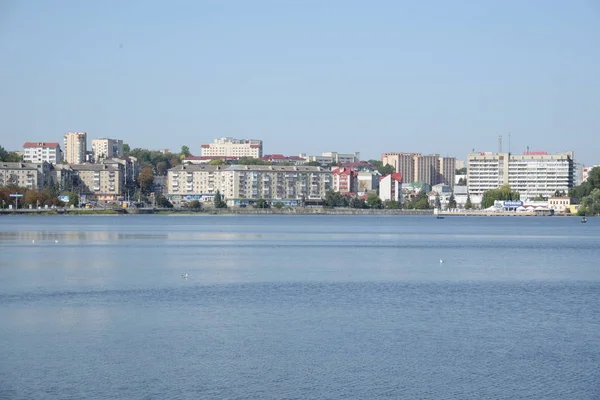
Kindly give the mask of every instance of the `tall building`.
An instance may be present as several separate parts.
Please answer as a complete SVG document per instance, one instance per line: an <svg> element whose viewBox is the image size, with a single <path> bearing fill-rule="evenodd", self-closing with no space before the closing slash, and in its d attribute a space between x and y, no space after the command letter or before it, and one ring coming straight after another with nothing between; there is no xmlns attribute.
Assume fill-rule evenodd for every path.
<svg viewBox="0 0 600 400"><path fill-rule="evenodd" d="M399 202L403 201L402 200L402 175L397 172L381 177L379 184L379 196L382 201L391 200Z"/></svg>
<svg viewBox="0 0 600 400"><path fill-rule="evenodd" d="M62 162L62 151L58 142L25 142L23 146L24 152L23 157L23 161L29 163L36 163L47 162L51 164L56 164Z"/></svg>
<svg viewBox="0 0 600 400"><path fill-rule="evenodd" d="M102 139L94 139L92 142L92 147L93 157L95 162L99 162L101 160L107 159L115 157L121 157L123 154L123 141L116 139L100 138Z"/></svg>
<svg viewBox="0 0 600 400"><path fill-rule="evenodd" d="M574 169L573 152L568 152L553 154L549 154L545 152L526 152L521 155L515 155L508 153L477 152L468 154L467 163L467 179L468 191L471 196L482 195L485 191L498 188L506 184L519 193L522 200L532 199L538 196L551 197L557 190L566 192L574 186Z"/></svg>
<svg viewBox="0 0 600 400"><path fill-rule="evenodd" d="M83 132L69 132L64 135L64 158L67 163L72 164L81 164L86 161L87 145L87 133Z"/></svg>
<svg viewBox="0 0 600 400"><path fill-rule="evenodd" d="M416 182L423 182L429 185L433 185L441 183L445 183L452 186L454 181L456 161L454 157L441 157L437 154L427 155L423 155L420 153L382 153L382 163L385 165L390 165L394 167L396 171L401 174L405 183Z"/></svg>
<svg viewBox="0 0 600 400"><path fill-rule="evenodd" d="M214 157L244 157L261 158L263 155L263 145L262 140L246 139L236 139L228 137L224 138L219 138L214 140L213 143L201 145L201 155L205 157L211 156Z"/></svg>

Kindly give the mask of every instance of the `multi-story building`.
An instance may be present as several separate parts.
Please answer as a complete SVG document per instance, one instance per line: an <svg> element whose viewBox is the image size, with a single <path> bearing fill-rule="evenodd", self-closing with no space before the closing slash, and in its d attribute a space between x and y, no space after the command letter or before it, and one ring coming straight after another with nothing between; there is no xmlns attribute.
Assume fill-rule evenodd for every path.
<svg viewBox="0 0 600 400"><path fill-rule="evenodd" d="M310 156L303 153L298 156L306 160L306 162L316 162L324 166L335 164L352 163L360 161L360 153L358 152L353 153L349 154L345 154L334 152L324 152L319 156Z"/></svg>
<svg viewBox="0 0 600 400"><path fill-rule="evenodd" d="M228 137L224 138L219 138L214 140L213 143L201 145L201 156L234 157L244 157L261 158L263 155L263 144L262 140L248 139L236 139Z"/></svg>
<svg viewBox="0 0 600 400"><path fill-rule="evenodd" d="M574 186L574 169L573 152L568 152L553 154L549 154L545 152L526 152L520 156L507 153L478 152L469 154L467 160L467 179L468 191L471 196L482 195L485 191L498 188L504 185L509 185L513 191L519 192L521 199L526 200L541 196L547 198L553 196L556 191L566 192Z"/></svg>
<svg viewBox="0 0 600 400"><path fill-rule="evenodd" d="M39 163L46 162L52 164L56 164L62 162L62 151L58 142L25 142L23 146L24 150L23 155L23 161L27 163Z"/></svg>
<svg viewBox="0 0 600 400"><path fill-rule="evenodd" d="M24 188L42 190L49 182L49 178L52 165L46 162L38 163L10 162L0 162L0 186L4 186L15 185Z"/></svg>
<svg viewBox="0 0 600 400"><path fill-rule="evenodd" d="M76 184L74 180L74 172L70 165L66 164L58 164L52 166L50 173L50 181L57 185L58 189L62 191L74 191Z"/></svg>
<svg viewBox="0 0 600 400"><path fill-rule="evenodd" d="M306 159L299 156L286 156L279 154L273 154L269 155L266 155L261 158L262 161L268 162L274 165L278 164L282 164L284 163L294 165L302 165L306 163Z"/></svg>
<svg viewBox="0 0 600 400"><path fill-rule="evenodd" d="M111 158L116 157L121 157L123 154L123 140L115 139L102 138L92 140L92 149L94 161L98 162L102 160Z"/></svg>
<svg viewBox="0 0 600 400"><path fill-rule="evenodd" d="M336 167L332 169L332 190L341 194L356 193L358 189L358 173L354 170L350 168Z"/></svg>
<svg viewBox="0 0 600 400"><path fill-rule="evenodd" d="M379 196L382 201L391 200L396 201L400 203L402 200L402 175L397 172L381 177L379 184Z"/></svg>
<svg viewBox="0 0 600 400"><path fill-rule="evenodd" d="M357 172L357 176L358 186L357 193L362 194L374 191L376 191L379 187L381 175L378 171L369 171L365 170Z"/></svg>
<svg viewBox="0 0 600 400"><path fill-rule="evenodd" d="M583 167L582 170L581 178L581 182L585 182L588 180L590 171L595 168L600 167L600 165L592 165L594 166Z"/></svg>
<svg viewBox="0 0 600 400"><path fill-rule="evenodd" d="M391 165L402 175L405 182L423 182L429 185L434 185L440 183L445 183L453 186L456 166L456 159L452 157L441 157L437 154L427 155L423 155L420 153L382 153L382 165Z"/></svg>
<svg viewBox="0 0 600 400"><path fill-rule="evenodd" d="M86 162L87 144L87 132L69 132L64 135L64 160L69 164L81 164Z"/></svg>
<svg viewBox="0 0 600 400"><path fill-rule="evenodd" d="M301 203L320 202L325 196L326 192L332 188L332 171L320 167L300 166L235 165L229 166L196 165L180 165L169 170L167 179L168 197L175 202L192 200L211 201L218 190L230 206L248 205L261 198L273 203L280 201L287 205L297 205Z"/></svg>
<svg viewBox="0 0 600 400"><path fill-rule="evenodd" d="M72 164L71 167L76 175L79 189L81 193L86 195L88 201L108 202L123 200L124 179L124 168L122 164Z"/></svg>

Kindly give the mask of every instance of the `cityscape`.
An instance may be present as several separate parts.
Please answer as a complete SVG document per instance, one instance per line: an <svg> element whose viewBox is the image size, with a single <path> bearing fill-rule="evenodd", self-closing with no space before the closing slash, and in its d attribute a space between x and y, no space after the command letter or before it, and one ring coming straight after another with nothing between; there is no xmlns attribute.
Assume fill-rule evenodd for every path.
<svg viewBox="0 0 600 400"><path fill-rule="evenodd" d="M61 142L26 141L23 148L9 152L3 149L4 155L0 164L0 187L42 191L52 188L60 201L21 201L23 207L38 208L66 203L73 207L173 207L177 208L214 206L216 196L223 207L273 207L342 206L358 208L417 209L435 209L448 212L483 209L498 211L550 211L562 214L578 213L578 199L571 195L573 188L586 181L590 172L595 167L577 164L572 151L552 154L542 151L527 151L517 155L503 150L500 136L497 152L469 152L464 159L416 152L383 152L379 160L363 160L360 152L346 153L330 151L315 156L300 152L296 155L264 154L262 140L222 137L201 145L201 154L193 155L185 144L180 152L132 148L121 139L94 138L88 148L88 134L84 132L67 132ZM507 186L515 194L517 203L485 202L484 195ZM2 208L18 207L18 203L5 190Z"/></svg>

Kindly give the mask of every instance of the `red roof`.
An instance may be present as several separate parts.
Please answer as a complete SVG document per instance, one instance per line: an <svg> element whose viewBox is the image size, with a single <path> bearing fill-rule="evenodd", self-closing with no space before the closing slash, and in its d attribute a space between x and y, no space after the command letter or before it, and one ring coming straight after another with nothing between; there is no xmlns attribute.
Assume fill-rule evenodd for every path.
<svg viewBox="0 0 600 400"><path fill-rule="evenodd" d="M388 175L382 176L380 177L380 181L389 176L391 176L391 179L395 180L398 182L402 182L402 174L398 172L394 172L394 173Z"/></svg>
<svg viewBox="0 0 600 400"><path fill-rule="evenodd" d="M55 142L24 142L26 143L22 146L25 148L44 147L50 148L54 148L59 147L59 143Z"/></svg>

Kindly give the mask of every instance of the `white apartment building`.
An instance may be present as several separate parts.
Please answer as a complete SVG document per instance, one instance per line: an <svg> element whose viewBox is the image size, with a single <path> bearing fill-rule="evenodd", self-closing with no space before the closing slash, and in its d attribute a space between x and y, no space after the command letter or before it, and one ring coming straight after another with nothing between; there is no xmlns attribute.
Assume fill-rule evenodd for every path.
<svg viewBox="0 0 600 400"><path fill-rule="evenodd" d="M303 153L300 154L299 157L304 159L308 162L317 162L323 166L334 164L349 163L354 163L360 161L360 153L358 152L347 154L340 153L334 152L324 152L319 156L309 156Z"/></svg>
<svg viewBox="0 0 600 400"><path fill-rule="evenodd" d="M396 172L382 177L379 183L379 196L382 201L391 200L396 201L400 203L402 202L402 175Z"/></svg>
<svg viewBox="0 0 600 400"><path fill-rule="evenodd" d="M287 205L297 205L301 202L320 202L325 196L326 192L332 188L332 172L321 167L299 166L285 166L243 165L223 166L201 165L180 165L169 170L167 179L168 197L175 202L195 200L211 201L217 191L221 193L230 206L248 205L261 198L273 203L279 201Z"/></svg>
<svg viewBox="0 0 600 400"><path fill-rule="evenodd" d="M85 194L89 200L101 202L108 202L122 200L124 185L124 169L123 164L87 164L71 165L74 175L77 176L78 184L82 194Z"/></svg>
<svg viewBox="0 0 600 400"><path fill-rule="evenodd" d="M87 145L87 133L83 132L69 132L64 135L64 159L67 163L72 164L81 164L86 161Z"/></svg>
<svg viewBox="0 0 600 400"><path fill-rule="evenodd" d="M263 145L262 140L246 139L236 139L228 137L223 138L214 139L213 143L201 145L201 156L206 157L244 157L261 158L263 155Z"/></svg>
<svg viewBox="0 0 600 400"><path fill-rule="evenodd" d="M52 165L46 162L38 163L10 162L0 162L0 186L4 186L15 185L23 188L40 190L44 188L48 182L50 172Z"/></svg>
<svg viewBox="0 0 600 400"><path fill-rule="evenodd" d="M111 158L116 157L121 157L123 154L123 140L103 138L92 140L92 149L94 161L98 162L102 160Z"/></svg>
<svg viewBox="0 0 600 400"><path fill-rule="evenodd" d="M481 195L486 191L508 184L512 190L519 192L522 200L532 199L538 196L551 197L557 190L566 192L574 186L574 171L573 152L568 152L553 154L548 154L544 152L526 152L520 156L507 153L478 152L469 154L467 160L467 179L468 191L471 196Z"/></svg>
<svg viewBox="0 0 600 400"><path fill-rule="evenodd" d="M39 163L46 162L52 164L56 164L62 162L62 151L58 142L25 142L23 146L23 161L27 163Z"/></svg>

